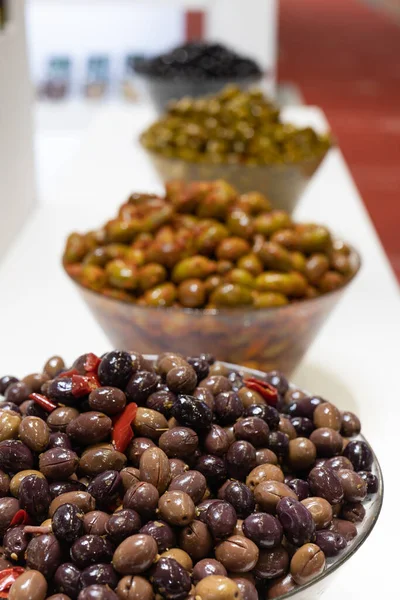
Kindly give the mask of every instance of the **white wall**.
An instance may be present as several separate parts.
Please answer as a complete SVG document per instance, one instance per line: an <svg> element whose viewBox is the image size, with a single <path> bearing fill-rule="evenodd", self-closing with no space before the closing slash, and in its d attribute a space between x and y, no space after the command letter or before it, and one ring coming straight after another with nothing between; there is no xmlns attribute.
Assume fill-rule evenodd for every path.
<svg viewBox="0 0 400 600"><path fill-rule="evenodd" d="M75 83L84 80L87 56L96 53L109 55L113 62L112 69L117 79L122 76L124 56L128 53L158 53L181 42L184 36L184 14L179 6L142 1L110 0L106 1L90 0L27 0L27 27L29 40L31 69L35 82L44 76L48 55L63 54L70 56L73 60L73 74Z"/></svg>
<svg viewBox="0 0 400 600"><path fill-rule="evenodd" d="M32 114L32 92L29 81L25 39L24 16L24 0L11 0L10 5L10 20L0 32L0 256L14 239L23 224L35 202L36 196L34 184Z"/></svg>

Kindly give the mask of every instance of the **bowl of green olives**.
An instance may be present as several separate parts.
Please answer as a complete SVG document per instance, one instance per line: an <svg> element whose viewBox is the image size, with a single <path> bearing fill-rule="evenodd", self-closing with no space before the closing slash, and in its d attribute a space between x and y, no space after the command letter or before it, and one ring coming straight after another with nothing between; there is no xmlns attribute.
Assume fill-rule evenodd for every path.
<svg viewBox="0 0 400 600"><path fill-rule="evenodd" d="M186 181L208 181L223 179L229 182L241 193L251 190L258 191L270 198L275 207L292 212L303 192L333 144L330 135L321 135L310 127L299 128L283 120L279 109L264 96L260 90L243 91L238 86L230 85L217 94L198 98L186 97L169 105L164 115L150 126L141 136L141 142L161 179L165 182L171 179L180 179Z"/></svg>
<svg viewBox="0 0 400 600"><path fill-rule="evenodd" d="M172 181L167 184L164 198L155 194L134 194L119 208L117 216L98 229L84 233L72 233L66 243L63 259L64 269L77 286L88 306L114 345L127 350L134 345L143 353L160 353L171 347L187 356L194 342L201 352L213 352L224 360L266 370L278 369L292 373L327 318L360 269L360 257L352 247L334 238L327 227L313 223L295 223L288 212L274 209L267 198L258 192L240 193L227 182L192 182Z"/></svg>

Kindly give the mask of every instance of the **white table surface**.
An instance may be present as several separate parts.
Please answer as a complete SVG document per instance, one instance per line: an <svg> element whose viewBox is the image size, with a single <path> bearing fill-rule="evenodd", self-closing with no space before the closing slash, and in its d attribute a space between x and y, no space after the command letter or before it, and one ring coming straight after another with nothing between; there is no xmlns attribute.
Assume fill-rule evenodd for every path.
<svg viewBox="0 0 400 600"><path fill-rule="evenodd" d="M325 596L326 600L349 599L371 600L384 597L386 577L396 569L397 540L400 533L398 514L398 450L394 448L397 427L400 420L400 400L398 392L398 379L400 324L400 296L398 286L376 234L341 155L338 150L334 150L325 161L306 192L296 213L298 218L325 223L362 252L363 263L362 270L308 352L292 380L299 385L359 414L362 420L364 433L374 446L384 472L386 488L384 508L378 524L368 541L342 570ZM1 337L0 372L21 375L40 369L50 354L59 353L69 362L81 353L92 351L99 354L110 349L110 345L60 268L60 259L65 237L70 231L95 227L111 216L131 191L162 189L151 166L135 141L138 134L154 117L148 108L110 107L99 112L87 132L79 150L63 173L59 174L31 220L24 228L0 265L0 333ZM317 108L294 107L285 110L287 118L298 123L308 123L323 129L327 124Z"/></svg>

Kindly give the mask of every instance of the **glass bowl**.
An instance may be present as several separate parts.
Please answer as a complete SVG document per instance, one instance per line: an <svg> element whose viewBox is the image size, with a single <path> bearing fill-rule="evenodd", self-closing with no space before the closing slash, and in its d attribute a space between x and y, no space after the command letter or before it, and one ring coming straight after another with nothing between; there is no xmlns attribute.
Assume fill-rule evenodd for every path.
<svg viewBox="0 0 400 600"><path fill-rule="evenodd" d="M245 307L226 309L188 309L176 307L160 308L143 306L106 296L86 288L72 278L87 305L115 348L128 350L134 348L141 353L158 354L172 349L185 355L192 355L194 350L198 353L211 353L221 360L267 371L278 369L289 375L295 369L329 315L360 268L360 257L355 250L351 249L350 259L353 267L353 274L343 287L315 298L303 300L284 306L258 310Z"/></svg>
<svg viewBox="0 0 400 600"><path fill-rule="evenodd" d="M313 580L299 588L278 597L277 600L286 600L290 598L294 600L316 600L321 597L326 589L332 585L332 581L337 577L339 568L349 560L367 539L374 528L380 514L383 502L384 486L382 472L376 456L373 451L372 447L363 435L360 434L351 439L365 441L371 448L373 455L373 461L372 472L378 477L379 487L377 494L369 495L363 503L366 513L364 520L359 524L355 523L358 533L357 537L348 543L345 549L336 557L326 559L326 568L324 572ZM248 377L253 377L261 379L265 378L265 373L259 370L243 367L236 364L225 363L227 367L240 373ZM154 362L158 356L150 355L145 357ZM290 384L290 388L295 388L295 384ZM302 390L307 394L307 390ZM269 597L265 596L265 600Z"/></svg>
<svg viewBox="0 0 400 600"><path fill-rule="evenodd" d="M245 193L250 190L261 192L271 201L275 208L285 210L289 213L293 212L302 194L328 152L301 162L264 165L218 164L189 162L182 159L166 157L158 153L145 149L157 173L163 182L175 179L186 181L211 181L221 179L226 180L241 193Z"/></svg>
<svg viewBox="0 0 400 600"><path fill-rule="evenodd" d="M172 78L168 79L154 76L137 73L136 76L141 87L146 95L159 113L163 112L167 104L172 100L178 100L184 96L199 97L208 94L215 94L220 91L228 84L235 84L245 90L261 81L262 74L244 78L203 79L177 78Z"/></svg>

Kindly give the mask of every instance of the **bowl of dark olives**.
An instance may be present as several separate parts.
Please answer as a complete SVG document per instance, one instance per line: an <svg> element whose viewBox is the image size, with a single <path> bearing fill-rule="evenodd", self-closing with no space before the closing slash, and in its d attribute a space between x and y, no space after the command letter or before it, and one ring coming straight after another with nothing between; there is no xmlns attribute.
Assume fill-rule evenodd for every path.
<svg viewBox="0 0 400 600"><path fill-rule="evenodd" d="M383 482L378 460L362 433L360 420L353 412L339 410L333 402L294 387L280 371L262 372L215 360L212 355L196 353L195 344L189 357L169 351L158 356L115 350L100 356L87 352L68 365L58 356L51 356L41 371L20 378L8 375L0 377L0 531L0 590L11 600L67 600L155 600L228 600L315 599L331 584L331 578L367 539L379 517L383 495Z"/></svg>
<svg viewBox="0 0 400 600"><path fill-rule="evenodd" d="M170 101L186 97L197 97L218 92L230 83L235 83L244 89L259 82L263 76L260 68L253 60L241 56L220 44L201 42L189 42L175 48L167 53L151 58L135 60L134 68L137 78L145 93L158 111L162 112Z"/></svg>

